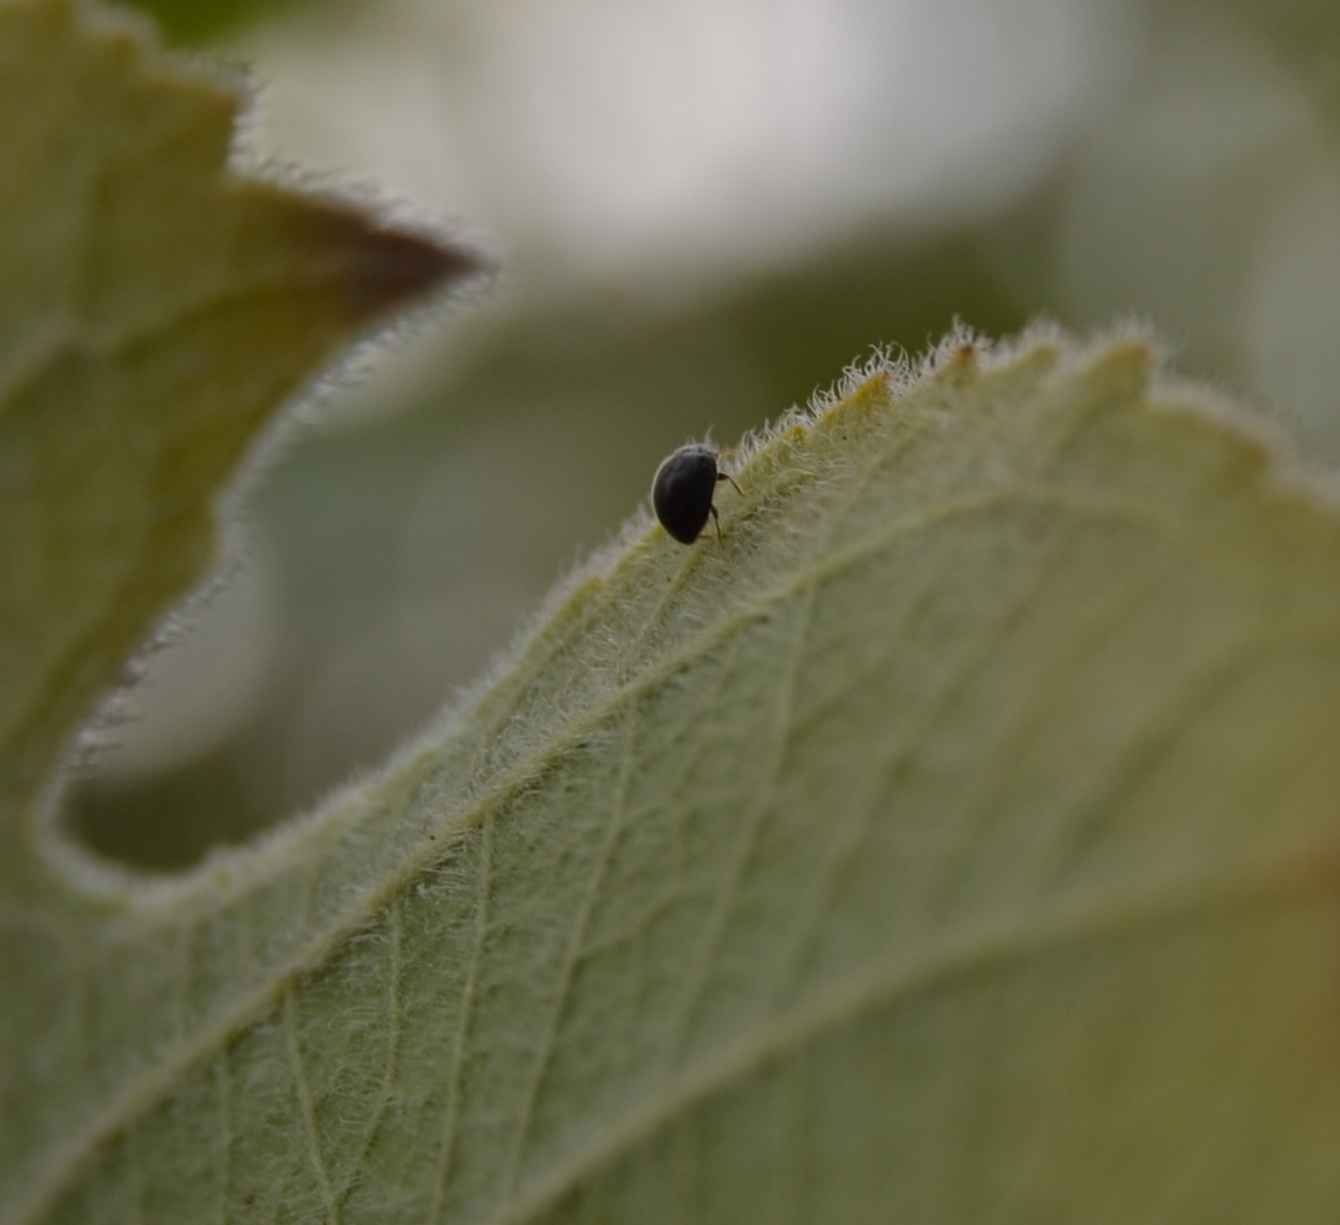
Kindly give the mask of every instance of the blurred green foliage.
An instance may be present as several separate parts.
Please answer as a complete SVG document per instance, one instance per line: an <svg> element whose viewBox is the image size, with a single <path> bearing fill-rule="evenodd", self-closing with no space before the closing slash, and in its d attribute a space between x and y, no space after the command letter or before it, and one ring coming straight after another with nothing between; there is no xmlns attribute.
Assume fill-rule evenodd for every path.
<svg viewBox="0 0 1340 1225"><path fill-rule="evenodd" d="M201 43L232 33L244 25L273 16L281 11L311 4L314 0L122 0L129 6L146 14L153 19L169 42L184 44ZM322 9L338 10L331 14L333 20L339 20L338 9L344 6L349 0L323 0Z"/></svg>

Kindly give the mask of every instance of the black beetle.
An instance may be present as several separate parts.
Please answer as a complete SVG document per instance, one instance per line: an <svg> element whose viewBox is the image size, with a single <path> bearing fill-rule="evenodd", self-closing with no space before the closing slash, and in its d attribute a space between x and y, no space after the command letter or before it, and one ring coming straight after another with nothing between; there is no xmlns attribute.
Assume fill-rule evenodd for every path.
<svg viewBox="0 0 1340 1225"><path fill-rule="evenodd" d="M701 533L710 514L715 520L719 541L721 537L720 522L713 501L715 486L720 481L729 481L738 493L742 491L729 475L719 470L716 451L705 444L688 444L677 449L660 464L654 478L651 492L653 507L659 522L674 539L685 544L693 543Z"/></svg>

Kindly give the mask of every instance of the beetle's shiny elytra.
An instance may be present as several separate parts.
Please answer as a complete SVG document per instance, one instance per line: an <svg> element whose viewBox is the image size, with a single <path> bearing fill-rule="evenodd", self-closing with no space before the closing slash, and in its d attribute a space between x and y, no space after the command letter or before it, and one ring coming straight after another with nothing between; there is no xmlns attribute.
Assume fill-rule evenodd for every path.
<svg viewBox="0 0 1340 1225"><path fill-rule="evenodd" d="M652 488L652 504L659 522L674 539L685 544L693 543L701 533L710 514L715 521L719 540L721 535L719 518L713 502L715 487L720 480L729 481L738 493L739 488L728 474L719 471L716 451L704 444L689 444L676 450L661 463L654 477Z"/></svg>

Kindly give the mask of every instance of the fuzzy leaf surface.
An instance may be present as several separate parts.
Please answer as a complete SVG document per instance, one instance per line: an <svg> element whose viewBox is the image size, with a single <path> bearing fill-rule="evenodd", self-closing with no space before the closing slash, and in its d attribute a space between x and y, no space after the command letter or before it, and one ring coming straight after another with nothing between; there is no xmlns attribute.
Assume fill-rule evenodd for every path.
<svg viewBox="0 0 1340 1225"><path fill-rule="evenodd" d="M1335 798L1340 758L1329 749L1340 662L1340 529L1333 504L1286 481L1269 447L1192 392L1153 382L1147 347L1127 340L1088 354L1045 341L984 362L970 346L949 349L919 382L878 369L815 417L785 425L737 462L744 497L720 490L725 539L683 548L646 526L562 596L492 689L307 822L82 932L64 1026L24 1035L46 1069L75 1058L85 1071L43 1157L30 1219L407 1222L1155 1220L1329 1222L1337 1197Z"/></svg>

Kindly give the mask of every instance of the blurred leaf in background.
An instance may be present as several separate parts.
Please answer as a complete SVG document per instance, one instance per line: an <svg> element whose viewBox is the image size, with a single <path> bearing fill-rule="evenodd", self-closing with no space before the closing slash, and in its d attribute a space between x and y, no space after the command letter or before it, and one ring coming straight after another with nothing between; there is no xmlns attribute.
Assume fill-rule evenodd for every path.
<svg viewBox="0 0 1340 1225"><path fill-rule="evenodd" d="M297 8L304 4L310 4L313 0L122 0L123 4L149 16L167 41L186 44L205 42L231 34L247 24L273 18L286 8ZM330 17L340 20L340 8L362 0L324 0L318 7Z"/></svg>
<svg viewBox="0 0 1340 1225"><path fill-rule="evenodd" d="M262 83L248 154L318 166L337 180L373 180L432 214L445 202L486 224L507 271L466 326L407 335L304 411L306 423L249 508L251 542L227 596L201 612L197 636L159 657L74 802L78 826L104 852L161 868L194 860L213 842L243 839L384 756L501 648L553 578L608 535L644 494L655 464L670 447L711 427L722 442L808 396L816 383L875 340L919 349L956 315L1004 333L1043 313L1084 326L1133 313L1150 318L1191 367L1264 406L1286 405L1315 463L1340 454L1334 396L1340 353L1329 341L1329 297L1340 274L1340 178L1333 148L1340 98L1333 75L1340 20L1331 5L1292 3L1280 19L1249 4L1031 1L1004 11L988 3L698 4L618 11L582 0L500 6L391 0L278 10L218 45ZM174 817L184 795L213 797L188 830Z"/></svg>

